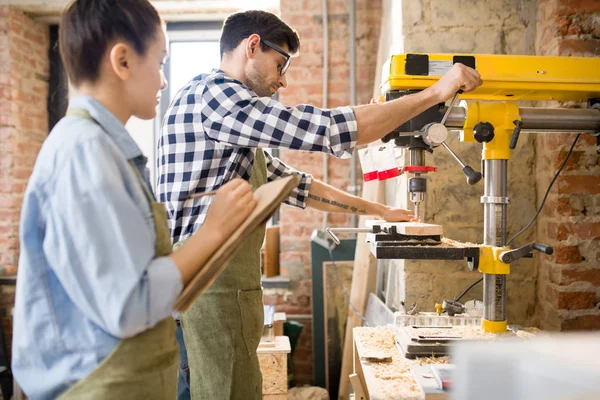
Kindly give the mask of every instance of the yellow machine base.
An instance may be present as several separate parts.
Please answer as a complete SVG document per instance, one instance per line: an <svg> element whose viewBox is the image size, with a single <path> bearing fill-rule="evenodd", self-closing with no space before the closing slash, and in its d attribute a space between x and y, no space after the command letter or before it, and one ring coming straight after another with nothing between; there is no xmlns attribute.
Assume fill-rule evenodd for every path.
<svg viewBox="0 0 600 400"><path fill-rule="evenodd" d="M482 325L481 323L482 328L485 332L498 333L506 332L507 328L507 322L506 320L502 321L491 321L482 319Z"/></svg>

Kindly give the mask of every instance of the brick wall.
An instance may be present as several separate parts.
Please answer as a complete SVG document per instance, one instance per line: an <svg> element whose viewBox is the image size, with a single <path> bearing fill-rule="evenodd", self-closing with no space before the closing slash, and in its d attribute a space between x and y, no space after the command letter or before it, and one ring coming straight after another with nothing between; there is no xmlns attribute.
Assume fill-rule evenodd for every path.
<svg viewBox="0 0 600 400"><path fill-rule="evenodd" d="M35 22L21 12L5 7L0 7L0 275L15 275L18 261L18 226L22 197L36 158L42 143L48 132L47 102L49 66L48 59L49 31L47 25ZM9 349L12 329L11 313L14 301L14 286L1 286L0 313Z"/></svg>
<svg viewBox="0 0 600 400"><path fill-rule="evenodd" d="M600 329L600 159L596 147L596 139L588 135L582 135L563 171L554 186L548 198L548 203L540 217L537 226L537 237L539 241L549 243L555 247L555 255L551 257L536 257L539 266L538 291L540 322L542 329L564 330ZM537 36L536 50L539 55L548 55L600 57L600 2L592 0L539 0L537 19ZM539 136L536 150L538 198L544 195L555 171L564 159L575 135L562 135L544 134Z"/></svg>
<svg viewBox="0 0 600 400"><path fill-rule="evenodd" d="M282 92L281 98L284 103L292 105L304 103L322 106L323 30L320 0L282 0L280 4L281 17L299 32L301 43L300 57L294 59L288 74L288 88ZM291 290L283 295L275 294L265 301L280 305L277 309L292 314L310 314L311 283L310 278L310 234L315 229L322 229L323 216L321 212L309 209L303 211L284 206L281 210L281 260L283 272L291 277ZM349 8L347 0L328 0L329 42L329 84L328 107L348 105L350 101L349 82ZM357 100L358 104L368 102L372 96L373 81L375 73L381 10L381 0L356 0L356 54ZM312 383L312 341L310 324L306 322L294 356L296 383L300 385ZM298 169L312 174L322 180L322 154L283 151L281 157L285 162ZM329 183L336 187L346 190L350 184L350 160L340 160L329 157ZM332 226L350 225L350 217L339 214L329 214L328 224Z"/></svg>

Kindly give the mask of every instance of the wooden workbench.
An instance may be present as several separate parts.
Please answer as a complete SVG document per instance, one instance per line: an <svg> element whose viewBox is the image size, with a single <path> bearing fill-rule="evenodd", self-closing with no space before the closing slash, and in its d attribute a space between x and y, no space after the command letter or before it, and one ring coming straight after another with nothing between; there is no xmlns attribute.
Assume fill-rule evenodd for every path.
<svg viewBox="0 0 600 400"><path fill-rule="evenodd" d="M353 328L354 346L354 371L365 395L365 399L376 400L446 400L449 394L435 389L434 380L421 372L427 368L427 364L439 363L443 364L447 363L447 357L427 359L407 360L396 347L394 334L388 329L383 327L370 328L362 327ZM369 361L365 358L391 358L391 361ZM359 393L361 388L357 388L353 385L355 393ZM418 374L420 386L414 377ZM360 400L359 396L355 396L355 400ZM425 393L421 387L427 388ZM425 375L426 379L420 379Z"/></svg>

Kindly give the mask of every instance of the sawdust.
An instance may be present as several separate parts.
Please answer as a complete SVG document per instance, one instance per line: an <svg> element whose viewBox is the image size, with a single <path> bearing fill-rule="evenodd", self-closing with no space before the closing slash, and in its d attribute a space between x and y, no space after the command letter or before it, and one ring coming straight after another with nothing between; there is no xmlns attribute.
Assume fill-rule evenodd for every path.
<svg viewBox="0 0 600 400"><path fill-rule="evenodd" d="M479 326L470 326L457 326L449 328L439 328L435 327L429 328L415 328L411 326L405 327L406 331L411 337L416 338L420 336L437 337L443 338L448 337L453 337L457 336L469 340L493 340L497 338L498 334L483 331Z"/></svg>
<svg viewBox="0 0 600 400"><path fill-rule="evenodd" d="M517 336L523 339L529 339L535 337L539 335L543 332L539 329L534 327L530 327L526 328L523 328L518 330L516 333Z"/></svg>
<svg viewBox="0 0 600 400"><path fill-rule="evenodd" d="M425 247L446 248L466 248L479 247L483 245L469 242L461 242L451 239L442 236L440 244L432 245L423 244L421 247ZM423 241L420 242L424 243Z"/></svg>
<svg viewBox="0 0 600 400"><path fill-rule="evenodd" d="M441 240L441 245L445 247L465 248L472 247L478 247L483 245L469 242L461 242L451 239L444 237Z"/></svg>
<svg viewBox="0 0 600 400"><path fill-rule="evenodd" d="M449 358L448 356L444 356L438 357L433 356L431 357L421 358L417 358L414 360L408 360L410 361L421 366L425 365L436 364L449 364Z"/></svg>
<svg viewBox="0 0 600 400"><path fill-rule="evenodd" d="M363 372L369 388L371 399L400 399L415 400L424 398L424 394L416 382L410 369L410 364L415 361L405 359L400 353L395 344L395 335L390 329L383 327L361 327L354 329L354 335L357 346L361 350L361 354L378 353L389 354L392 358L392 362L369 362L363 361Z"/></svg>

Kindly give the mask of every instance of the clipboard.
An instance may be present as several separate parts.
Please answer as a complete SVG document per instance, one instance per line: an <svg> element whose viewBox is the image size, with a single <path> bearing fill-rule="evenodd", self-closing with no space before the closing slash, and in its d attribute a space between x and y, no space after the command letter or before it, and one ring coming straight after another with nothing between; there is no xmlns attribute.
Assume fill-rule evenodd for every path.
<svg viewBox="0 0 600 400"><path fill-rule="evenodd" d="M275 212L281 203L300 182L300 178L294 175L283 178L261 185L254 193L254 197L257 203L256 207L245 221L236 229L199 270L196 274L184 288L174 304L174 311L181 312L188 310L196 299L205 290L215 281L220 272L225 269L244 241L252 232L266 222Z"/></svg>

